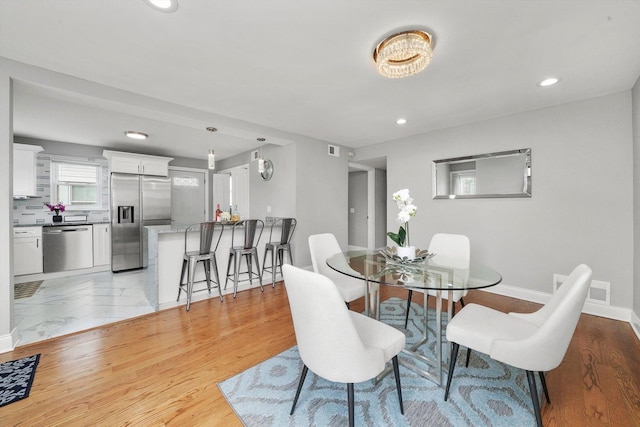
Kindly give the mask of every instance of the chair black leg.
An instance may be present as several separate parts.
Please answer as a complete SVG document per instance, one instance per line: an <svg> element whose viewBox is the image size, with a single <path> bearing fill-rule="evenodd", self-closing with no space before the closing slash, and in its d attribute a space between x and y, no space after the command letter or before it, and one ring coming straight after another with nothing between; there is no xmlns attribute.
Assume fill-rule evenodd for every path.
<svg viewBox="0 0 640 427"><path fill-rule="evenodd" d="M300 393L308 371L308 367L304 364L301 374L298 386L290 413L290 415L293 415Z"/></svg>
<svg viewBox="0 0 640 427"><path fill-rule="evenodd" d="M444 400L447 401L454 370L459 349L459 344L455 343L452 343L453 345L449 363L449 370L446 387Z"/></svg>
<svg viewBox="0 0 640 427"><path fill-rule="evenodd" d="M404 414L401 386L399 368L398 358L397 355L392 358L392 361L394 373L396 384L399 402L401 414Z"/></svg>
<svg viewBox="0 0 640 427"><path fill-rule="evenodd" d="M540 408L538 397L536 384L534 372L526 370L526 372L533 404L535 417L536 417L536 423L537 427L542 427L541 413Z"/></svg>
<svg viewBox="0 0 640 427"><path fill-rule="evenodd" d="M471 353L471 349L467 348L467 352L465 364L465 367L467 367L469 366L469 362Z"/></svg>
<svg viewBox="0 0 640 427"><path fill-rule="evenodd" d="M539 370L539 375L543 389L546 399L547 403L550 403L550 400L546 382L544 372L540 371Z"/></svg>
<svg viewBox="0 0 640 427"><path fill-rule="evenodd" d="M179 289L178 296L176 301L179 301L180 295L182 290L182 286L184 281L184 277L186 272L187 264L187 260L183 260L182 268L181 271L181 275L179 283Z"/></svg>
<svg viewBox="0 0 640 427"><path fill-rule="evenodd" d="M465 305L464 299L461 297L460 302L462 307L466 306Z"/></svg>
<svg viewBox="0 0 640 427"><path fill-rule="evenodd" d="M354 425L355 414L354 401L354 384L352 383L348 383L347 386L348 401L349 415L349 427L353 427Z"/></svg>
<svg viewBox="0 0 640 427"><path fill-rule="evenodd" d="M406 329L408 324L408 319L410 311L410 308L412 296L412 290L410 289L409 288L408 293L407 304L406 311L404 328Z"/></svg>

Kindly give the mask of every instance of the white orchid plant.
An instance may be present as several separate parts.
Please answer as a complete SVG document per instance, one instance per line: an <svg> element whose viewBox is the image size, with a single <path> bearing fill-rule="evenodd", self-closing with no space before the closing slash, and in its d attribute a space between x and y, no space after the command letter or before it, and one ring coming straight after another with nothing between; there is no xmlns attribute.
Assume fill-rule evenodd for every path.
<svg viewBox="0 0 640 427"><path fill-rule="evenodd" d="M408 189L403 189L393 193L393 200L396 201L399 211L396 221L400 224L398 233L387 232L387 235L391 240L399 246L410 246L409 233L409 220L417 213L417 208L413 203L413 198L411 198Z"/></svg>

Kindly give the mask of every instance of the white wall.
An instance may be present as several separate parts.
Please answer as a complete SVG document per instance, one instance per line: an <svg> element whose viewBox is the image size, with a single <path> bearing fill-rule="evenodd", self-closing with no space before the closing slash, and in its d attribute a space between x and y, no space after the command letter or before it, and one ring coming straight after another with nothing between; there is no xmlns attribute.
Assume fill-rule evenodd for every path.
<svg viewBox="0 0 640 427"><path fill-rule="evenodd" d="M592 267L595 280L611 281L611 305L631 308L633 296L633 181L631 103L631 93L627 91L594 99L471 124L357 150L355 162L387 155L388 196L402 188L409 188L418 208L417 216L411 221L411 242L419 247L425 248L435 232L463 233L469 236L472 244L472 259L496 268L503 276L503 284L551 294L553 273L568 274L578 263L585 263ZM438 159L532 147L532 198L502 199L432 200L431 161ZM396 207L388 203L388 230L395 230Z"/></svg>

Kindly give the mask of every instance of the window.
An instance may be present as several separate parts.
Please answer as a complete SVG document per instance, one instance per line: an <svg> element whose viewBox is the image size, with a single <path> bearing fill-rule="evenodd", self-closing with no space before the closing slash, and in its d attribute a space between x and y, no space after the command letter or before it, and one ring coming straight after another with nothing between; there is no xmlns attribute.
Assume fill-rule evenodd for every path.
<svg viewBox="0 0 640 427"><path fill-rule="evenodd" d="M60 201L66 206L68 210L84 210L101 209L102 179L102 169L100 164L88 163L83 164L57 161L51 161L51 199L55 201Z"/></svg>
<svg viewBox="0 0 640 427"><path fill-rule="evenodd" d="M472 195L476 194L476 175L475 171L458 171L456 172L451 172L451 184L450 188L453 190L450 194L459 195Z"/></svg>

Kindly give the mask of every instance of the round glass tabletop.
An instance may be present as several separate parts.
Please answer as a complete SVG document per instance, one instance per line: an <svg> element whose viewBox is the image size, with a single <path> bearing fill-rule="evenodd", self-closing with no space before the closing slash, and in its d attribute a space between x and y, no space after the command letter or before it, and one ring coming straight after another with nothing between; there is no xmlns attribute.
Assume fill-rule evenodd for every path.
<svg viewBox="0 0 640 427"><path fill-rule="evenodd" d="M494 286L501 282L502 276L496 271L487 266L466 260L437 256L416 262L401 262L391 259L380 251L359 250L335 254L326 260L329 267L343 274L363 280L367 280L387 285L416 289L451 290L458 290L479 289Z"/></svg>

